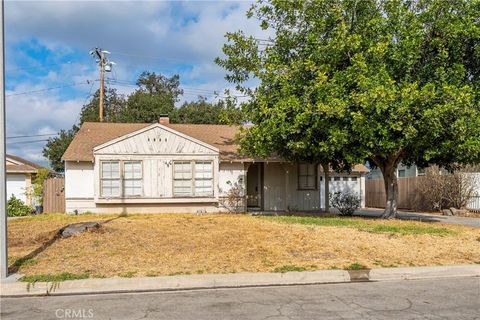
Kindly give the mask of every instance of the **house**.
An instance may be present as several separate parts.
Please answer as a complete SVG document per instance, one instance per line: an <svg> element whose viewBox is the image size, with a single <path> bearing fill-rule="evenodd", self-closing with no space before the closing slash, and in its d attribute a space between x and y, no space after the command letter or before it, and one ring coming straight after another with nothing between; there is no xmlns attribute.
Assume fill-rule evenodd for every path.
<svg viewBox="0 0 480 320"><path fill-rule="evenodd" d="M278 159L257 160L241 156L238 151L238 145L234 142L239 126L217 125L171 124L166 116L157 123L151 124L125 123L84 123L63 156L65 164L65 195L67 212L127 213L198 212L216 212L230 210L227 200L234 196L241 199L241 209L268 211L307 210L321 210L324 206L323 188L325 182L321 166L315 164L286 162ZM365 182L364 176L368 169L358 164L350 174L332 174L330 186L332 192L350 190L359 194L364 206Z"/></svg>
<svg viewBox="0 0 480 320"><path fill-rule="evenodd" d="M415 165L408 166L402 163L400 163L397 167L397 178L425 176L425 168L421 168ZM383 176L381 171L378 167L374 169L370 170L370 172L366 174L366 178L367 180L374 179L383 179Z"/></svg>
<svg viewBox="0 0 480 320"><path fill-rule="evenodd" d="M7 191L7 200L13 195L28 205L32 205L31 188L33 179L37 171L43 167L20 157L8 154L6 155Z"/></svg>

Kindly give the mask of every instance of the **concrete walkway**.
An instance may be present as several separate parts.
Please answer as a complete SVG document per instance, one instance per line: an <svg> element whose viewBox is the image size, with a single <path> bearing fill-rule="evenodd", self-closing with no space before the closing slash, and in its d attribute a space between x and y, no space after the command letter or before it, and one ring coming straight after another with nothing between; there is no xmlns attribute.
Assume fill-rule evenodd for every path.
<svg viewBox="0 0 480 320"><path fill-rule="evenodd" d="M354 282L377 281L412 280L465 277L480 277L480 265L472 265L441 266L427 267L399 268L385 268L366 270L325 270L302 272L272 273L248 273L189 275L152 277L95 279L75 280L55 283L39 282L32 284L24 282L1 282L1 297L24 297L29 296L98 294L151 292L208 289L257 287L322 284L333 283L347 283Z"/></svg>
<svg viewBox="0 0 480 320"><path fill-rule="evenodd" d="M480 227L480 218L466 217L450 216L446 216L435 214L414 212L410 211L399 211L400 219L405 220L411 220L427 222L436 222L448 224L462 225L472 227ZM379 217L383 214L383 209L371 208L367 208L365 209L357 210L354 215L362 217Z"/></svg>

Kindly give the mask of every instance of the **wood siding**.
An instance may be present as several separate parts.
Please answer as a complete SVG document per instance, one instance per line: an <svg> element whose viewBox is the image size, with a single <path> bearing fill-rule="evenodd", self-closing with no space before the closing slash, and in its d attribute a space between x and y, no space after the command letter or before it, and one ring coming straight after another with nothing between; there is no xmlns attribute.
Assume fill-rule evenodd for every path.
<svg viewBox="0 0 480 320"><path fill-rule="evenodd" d="M214 195L205 197L205 201L210 201L218 199L219 154L214 148L194 139L161 127L153 127L138 133L118 139L96 148L94 152L95 159L94 170L94 197L96 203L150 203L174 200L178 202L190 202L188 197L182 198L174 197L173 190L173 161L211 161L213 166L213 173ZM125 198L103 198L100 193L100 165L101 161L142 161L142 195Z"/></svg>
<svg viewBox="0 0 480 320"><path fill-rule="evenodd" d="M161 128L159 127L153 127L153 128L126 138L95 151L95 154L127 154L131 155L140 154L148 155L155 154L167 155L180 154L198 154L202 155L209 154L216 154L217 152L197 142L193 139L189 139Z"/></svg>

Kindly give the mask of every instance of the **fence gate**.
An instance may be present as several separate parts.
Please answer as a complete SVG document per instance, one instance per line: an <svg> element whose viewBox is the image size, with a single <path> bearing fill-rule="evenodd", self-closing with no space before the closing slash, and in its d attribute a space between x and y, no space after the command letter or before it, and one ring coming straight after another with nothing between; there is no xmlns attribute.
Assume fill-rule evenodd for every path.
<svg viewBox="0 0 480 320"><path fill-rule="evenodd" d="M64 178L49 178L44 181L43 207L44 213L65 213L65 196L64 189L65 183Z"/></svg>

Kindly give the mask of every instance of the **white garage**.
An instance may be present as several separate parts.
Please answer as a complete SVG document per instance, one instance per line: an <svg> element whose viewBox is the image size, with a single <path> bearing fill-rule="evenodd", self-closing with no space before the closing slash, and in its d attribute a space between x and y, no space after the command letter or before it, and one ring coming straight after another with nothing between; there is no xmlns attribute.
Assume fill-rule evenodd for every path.
<svg viewBox="0 0 480 320"><path fill-rule="evenodd" d="M20 157L7 154L6 156L7 184L7 196L8 200L13 194L17 198L21 200L28 205L32 204L31 196L29 194L31 187L32 183L32 179L41 167L41 166Z"/></svg>

